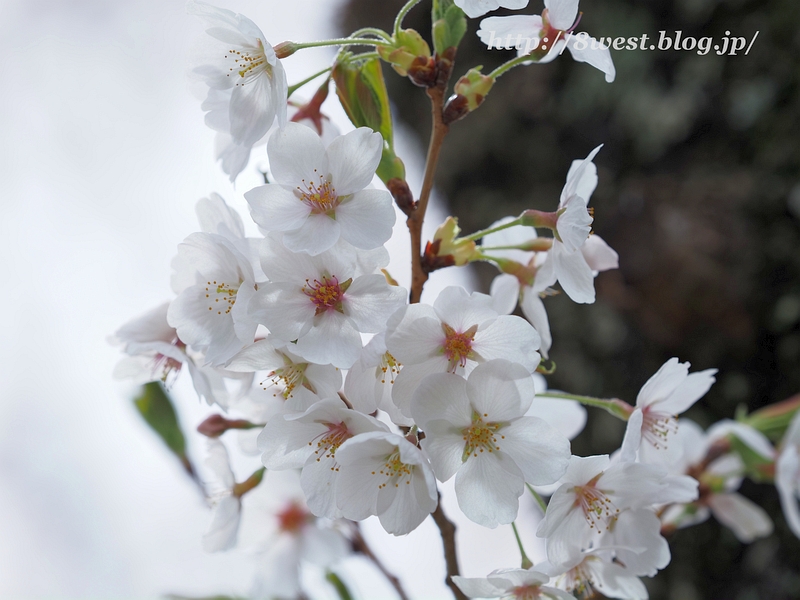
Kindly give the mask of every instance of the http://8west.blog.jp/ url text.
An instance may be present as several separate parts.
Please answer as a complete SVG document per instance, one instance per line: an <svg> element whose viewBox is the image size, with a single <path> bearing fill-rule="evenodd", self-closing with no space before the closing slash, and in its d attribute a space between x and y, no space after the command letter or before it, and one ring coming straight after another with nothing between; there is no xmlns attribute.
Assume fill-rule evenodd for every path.
<svg viewBox="0 0 800 600"><path fill-rule="evenodd" d="M583 32L577 34L560 32L552 42L547 38L516 36L512 34L498 35L490 31L487 43L489 49L514 49L522 51L526 54L537 49L547 50L562 40L572 44L576 50L605 48L621 51L648 51L662 50L693 51L700 55L705 55L713 50L718 55L727 55L732 56L749 53L759 33L755 32L750 40L743 36L732 36L730 31L716 41L712 36L703 37L683 36L681 29L672 33L661 30L658 36L650 37L647 33L637 37L603 37L596 39ZM563 52L567 44L562 43L559 52Z"/></svg>

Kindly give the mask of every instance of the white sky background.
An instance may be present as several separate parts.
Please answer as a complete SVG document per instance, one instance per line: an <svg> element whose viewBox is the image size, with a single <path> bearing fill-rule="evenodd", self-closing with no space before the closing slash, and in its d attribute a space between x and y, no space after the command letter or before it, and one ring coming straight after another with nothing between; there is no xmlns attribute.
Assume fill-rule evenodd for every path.
<svg viewBox="0 0 800 600"><path fill-rule="evenodd" d="M255 171L241 175L235 190L212 159L213 132L204 127L199 101L190 94L185 75L187 50L201 31L200 23L185 14L183 0L70 0L4 0L0 5L0 170L0 275L4 287L0 304L0 598L156 598L167 592L199 595L247 592L253 563L243 552L206 555L199 546L211 514L177 464L135 414L126 388L110 379L119 351L107 345L106 337L128 320L171 297L168 266L179 242L197 228L193 203L214 190L247 216L242 193L259 182ZM369 537L391 568L402 576L414 598L447 598L438 534L429 520L417 532L398 540L384 534L376 523L366 523ZM336 2L325 0L226 0L221 5L252 17L272 42L330 37ZM463 575L483 576L493 568L517 566L519 560L509 526L491 532L467 522L461 529ZM324 67L333 55L331 49L306 50L286 61L290 84ZM211 411L199 404L184 376L175 389L185 429L190 430ZM402 282L407 281L408 244L402 220L398 220L391 273ZM411 188L418 190L421 155L401 139L398 150L410 169ZM393 597L379 579L357 584L363 598ZM534 549L530 506L526 497L521 520L530 551ZM452 269L432 276L431 293L463 274ZM349 127L332 95L326 106L346 132ZM197 463L202 461L203 441L190 433L190 449ZM443 220L443 210L434 206L430 228ZM446 498L447 514L458 515L454 502Z"/></svg>

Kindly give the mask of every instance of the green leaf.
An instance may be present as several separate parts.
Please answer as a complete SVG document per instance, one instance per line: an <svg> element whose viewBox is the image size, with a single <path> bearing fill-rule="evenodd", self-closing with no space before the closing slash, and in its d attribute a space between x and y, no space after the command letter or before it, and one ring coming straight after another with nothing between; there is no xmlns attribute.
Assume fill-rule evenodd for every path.
<svg viewBox="0 0 800 600"><path fill-rule="evenodd" d="M467 22L466 17L462 9L455 5L452 0L439 0L434 2L432 14L433 20L433 32L434 50L441 57L447 49L453 47L458 47L467 29Z"/></svg>
<svg viewBox="0 0 800 600"><path fill-rule="evenodd" d="M160 382L156 381L143 385L141 394L133 401L135 406L146 422L151 428L164 442L171 451L181 459L185 467L187 463L186 454L186 441L183 433L180 428L176 412L170 399Z"/></svg>

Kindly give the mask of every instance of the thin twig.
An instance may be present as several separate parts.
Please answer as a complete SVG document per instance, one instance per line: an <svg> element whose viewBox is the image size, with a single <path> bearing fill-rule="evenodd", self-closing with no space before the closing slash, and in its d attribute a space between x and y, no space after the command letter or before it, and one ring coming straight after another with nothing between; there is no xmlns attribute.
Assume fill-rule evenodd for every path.
<svg viewBox="0 0 800 600"><path fill-rule="evenodd" d="M468 600L466 595L460 590L451 577L460 575L455 538L456 527L453 522L449 520L442 510L440 494L439 503L436 509L431 515L440 531L443 543L447 572L446 583L453 593L456 600Z"/></svg>
<svg viewBox="0 0 800 600"><path fill-rule="evenodd" d="M368 545L361 532L359 523L354 522L354 531L352 541L353 549L357 552L362 554L371 561L391 584L394 588L402 600L409 600L405 592L399 579L389 571L385 567Z"/></svg>
<svg viewBox="0 0 800 600"><path fill-rule="evenodd" d="M428 278L428 274L423 269L421 260L422 250L422 228L427 207L434 182L434 178L443 141L449 127L442 121L442 113L444 102L444 88L438 87L428 88L427 93L431 100L432 119L433 125L427 156L424 176L418 204L414 212L409 216L407 223L411 240L412 279L410 297L410 302L415 303L419 302L424 285Z"/></svg>

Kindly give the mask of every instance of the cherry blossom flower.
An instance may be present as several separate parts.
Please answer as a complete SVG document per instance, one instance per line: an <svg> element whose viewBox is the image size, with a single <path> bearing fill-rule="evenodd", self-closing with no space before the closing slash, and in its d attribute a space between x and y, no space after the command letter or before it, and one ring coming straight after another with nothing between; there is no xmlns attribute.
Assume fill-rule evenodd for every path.
<svg viewBox="0 0 800 600"><path fill-rule="evenodd" d="M255 292L254 276L250 262L228 239L220 235L198 232L190 235L178 248L178 254L173 261L173 289L178 295L169 308L167 316L169 324L176 329L181 340L204 353L207 362L213 365L222 365L246 345L253 341L257 325L248 315L247 304Z"/></svg>
<svg viewBox="0 0 800 600"><path fill-rule="evenodd" d="M164 303L122 326L108 341L115 345L123 345L127 356L120 360L114 370L114 378L132 380L135 384L159 380L168 385L177 378L184 365L188 368L196 393L210 405L215 403L224 408L239 400L246 392L252 381L252 376L235 373L216 368L202 366L203 357L186 346L178 337L177 331L167 323L169 303ZM228 382L238 384L238 389L228 390Z"/></svg>
<svg viewBox="0 0 800 600"><path fill-rule="evenodd" d="M315 517L307 507L297 471L268 471L262 484L270 493L256 505L247 505L242 527L242 537L251 536L253 548L266 548L258 557L254 584L248 597L258 600L271 600L275 598L298 598L301 593L301 572L304 565L311 564L326 568L350 553L350 543L328 520ZM257 512L258 523L247 522L247 516Z"/></svg>
<svg viewBox="0 0 800 600"><path fill-rule="evenodd" d="M265 232L284 231L283 243L294 252L306 252L315 256L329 249L341 238L358 248L368 250L380 247L389 239L396 219L390 194L386 190L365 189L370 184L380 161L383 145L380 134L364 127L337 138L326 148L317 134L307 127L290 122L284 129L274 132L267 143L271 171L276 183L256 187L245 194L254 220Z"/></svg>
<svg viewBox="0 0 800 600"><path fill-rule="evenodd" d="M435 474L440 481L446 481L456 474L455 489L459 505L466 516L480 525L491 527L512 522L517 517L519 497L523 492L525 482L536 485L553 483L565 472L570 453L568 440L540 418L524 416L534 398L534 384L529 372L519 364L497 359L476 367L466 380L458 375L447 373L432 375L423 380L414 395L411 407L412 415L426 435L421 445L430 458Z"/></svg>
<svg viewBox="0 0 800 600"><path fill-rule="evenodd" d="M698 500L690 504L681 503L668 507L662 516L664 523L680 528L703 522L713 515L717 521L729 528L741 542L748 543L770 534L773 529L772 520L762 508L737 492L743 480L744 464L736 454L725 454L705 465L708 451L722 439L733 434L756 452L768 458L774 454L770 443L763 435L743 423L719 422L705 433L694 421L680 420L674 442L682 448L677 454L677 460L669 466L671 473L690 473L700 481L702 492Z"/></svg>
<svg viewBox="0 0 800 600"><path fill-rule="evenodd" d="M366 414L372 414L375 410L380 409L387 413L395 424L403 426L410 426L414 424L413 420L403 415L392 401L392 394L393 386L402 366L386 348L385 335L383 332L374 336L363 349L359 358L348 371L344 386L344 394L355 409Z"/></svg>
<svg viewBox="0 0 800 600"><path fill-rule="evenodd" d="M579 303L591 303L595 301L594 278L597 272L617 267L617 254L601 239L590 236L588 226L591 222L586 206L597 184L597 169L592 160L602 146L598 146L582 161L573 161L561 194L558 211L559 215L552 247L537 272L533 290L540 293L558 281L572 300Z"/></svg>
<svg viewBox="0 0 800 600"><path fill-rule="evenodd" d="M575 34L573 30L577 27L578 0L545 0L545 9L541 15L518 15L502 17L492 17L482 20L478 34L482 41L491 49L516 48L520 57L530 53L533 60L538 63L549 63L562 53L565 45L576 62L585 62L602 71L607 82L614 82L616 72L608 46L600 43L583 32Z"/></svg>
<svg viewBox="0 0 800 600"><path fill-rule="evenodd" d="M681 450L680 445L671 446L668 442L670 435L677 431L677 415L688 409L709 390L715 379L716 368L689 374L690 363L680 363L678 359L673 357L668 361L647 381L638 394L635 409L629 418L621 450L624 460L632 460L637 456L641 462L670 462L676 459L675 453Z"/></svg>
<svg viewBox="0 0 800 600"><path fill-rule="evenodd" d="M560 589L575 593L581 597L589 597L593 594L602 594L607 597L628 600L646 600L650 597L646 588L638 576L634 575L623 565L614 561L614 552L607 549L591 549L580 554L572 561L560 569L555 569L548 563L542 563L538 565L539 569L552 575L551 583Z"/></svg>
<svg viewBox="0 0 800 600"><path fill-rule="evenodd" d="M493 309L491 297L480 293L469 294L461 287L451 286L442 291L432 306L417 304L407 306L393 315L387 326L386 345L388 350L403 366L395 380L392 395L394 402L404 415L409 416L411 398L420 381L429 374L440 373L469 374L479 363L498 358L506 359L521 364L530 374L539 366L540 356L536 351L541 343L538 334L523 318L499 314Z"/></svg>
<svg viewBox="0 0 800 600"><path fill-rule="evenodd" d="M404 535L415 529L438 505L438 493L435 479L431 466L418 448L398 435L381 432L360 434L344 442L336 453L340 469L336 487L337 503L344 517L353 520L361 520L376 514L385 530L393 535Z"/></svg>
<svg viewBox="0 0 800 600"><path fill-rule="evenodd" d="M236 482L230 466L229 456L223 443L216 439L209 439L207 447L208 454L205 463L217 480L215 485L219 488L212 495L214 506L212 522L203 539L203 547L206 552L213 552L227 550L235 546L237 539L241 514L241 499L233 492Z"/></svg>
<svg viewBox="0 0 800 600"><path fill-rule="evenodd" d="M245 348L234 356L226 367L232 371L248 372L267 371L266 378L260 382L264 390L286 401L293 400L291 409L296 410L302 406L302 412L315 401L324 397L335 397L341 387L342 377L340 370L333 366L310 363L301 358L291 351L290 345L270 335Z"/></svg>
<svg viewBox="0 0 800 600"><path fill-rule="evenodd" d="M637 463L611 463L607 455L584 457L572 456L565 474L561 479L562 484L551 498L544 518L537 527L537 536L546 538L547 559L557 568L570 563L585 549L597 545L600 535L614 527L622 512L628 509L644 508L656 503L658 496L668 491L664 481L666 474L660 467Z"/></svg>
<svg viewBox="0 0 800 600"><path fill-rule="evenodd" d="M352 252L345 251L342 247L314 256L302 253L291 253L283 247L278 239L270 238L265 244L262 267L271 282L260 287L251 304L251 314L278 338L288 342L297 340L293 351L308 361L320 364L331 364L340 368L349 368L358 359L362 346L360 333L377 333L383 330L390 315L403 305L407 294L403 288L389 285L382 274L358 274L362 270Z"/></svg>
<svg viewBox="0 0 800 600"><path fill-rule="evenodd" d="M288 85L284 69L261 30L245 16L195 0L189 0L187 12L196 15L206 24L208 37L203 48L194 59L193 75L201 79L209 88L208 96L202 107L206 112L206 124L218 132L217 158L223 160L223 168L233 179L245 167L252 147L266 134L276 117L282 128L286 123Z"/></svg>
<svg viewBox="0 0 800 600"><path fill-rule="evenodd" d="M343 515L337 505L334 491L339 469L336 452L343 443L357 434L376 431L388 431L387 427L371 417L345 407L341 400L322 399L303 413L288 415L279 415L270 420L258 438L258 444L262 452L262 462L269 469L302 468L301 483L309 508L315 515L330 518L338 518Z"/></svg>
<svg viewBox="0 0 800 600"><path fill-rule="evenodd" d="M500 598L510 600L535 600L539 599L558 600L575 600L574 596L560 589L546 585L551 577L535 567L527 570L521 569L504 569L492 571L486 578L467 578L454 575L453 580L462 592L469 598Z"/></svg>
<svg viewBox="0 0 800 600"><path fill-rule="evenodd" d="M800 411L798 411L793 418L784 436L782 448L776 462L776 468L775 483L780 496L781 503L787 523L794 534L800 538L800 507L798 507L798 499L800 499Z"/></svg>

